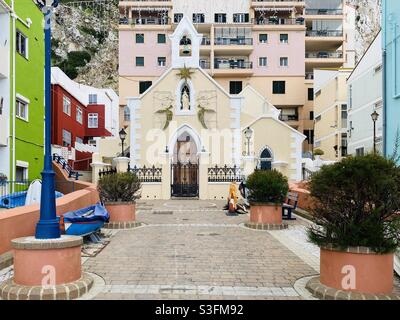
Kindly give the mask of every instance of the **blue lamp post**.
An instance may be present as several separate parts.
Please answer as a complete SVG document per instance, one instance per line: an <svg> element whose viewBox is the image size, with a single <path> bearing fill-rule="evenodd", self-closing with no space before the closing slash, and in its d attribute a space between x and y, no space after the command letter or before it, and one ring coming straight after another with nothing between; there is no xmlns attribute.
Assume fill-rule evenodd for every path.
<svg viewBox="0 0 400 320"><path fill-rule="evenodd" d="M52 167L51 144L51 17L53 9L58 6L59 0L37 0L37 4L44 14L45 20L44 28L45 36L45 145L44 168L41 174L42 176L42 185L40 209L40 219L37 224L35 237L38 239L53 239L60 238L60 232L59 221L56 214L55 189L54 180L55 174Z"/></svg>

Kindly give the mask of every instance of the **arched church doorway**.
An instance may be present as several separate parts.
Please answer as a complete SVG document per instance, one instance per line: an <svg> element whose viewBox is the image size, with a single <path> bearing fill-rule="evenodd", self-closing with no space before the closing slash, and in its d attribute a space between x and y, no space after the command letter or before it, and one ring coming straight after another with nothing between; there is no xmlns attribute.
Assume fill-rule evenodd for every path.
<svg viewBox="0 0 400 320"><path fill-rule="evenodd" d="M172 183L171 188L171 197L199 197L199 177L198 152L196 144L192 136L188 133L185 132L178 136L173 152L173 155L171 169L171 179Z"/></svg>

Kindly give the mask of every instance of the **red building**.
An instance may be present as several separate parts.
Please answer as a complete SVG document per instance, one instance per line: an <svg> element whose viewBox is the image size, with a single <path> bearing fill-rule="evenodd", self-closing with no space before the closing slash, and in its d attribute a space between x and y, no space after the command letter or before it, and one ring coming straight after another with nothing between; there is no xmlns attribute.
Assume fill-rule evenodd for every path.
<svg viewBox="0 0 400 320"><path fill-rule="evenodd" d="M105 128L105 104L97 104L95 93L88 101L92 103L86 105L69 92L59 84L52 84L52 144L69 148L70 150L74 149L77 142L83 144L91 144L94 137L105 137L113 135ZM70 161L75 170L88 170L91 159L91 153L78 151L74 150L75 154L74 160Z"/></svg>

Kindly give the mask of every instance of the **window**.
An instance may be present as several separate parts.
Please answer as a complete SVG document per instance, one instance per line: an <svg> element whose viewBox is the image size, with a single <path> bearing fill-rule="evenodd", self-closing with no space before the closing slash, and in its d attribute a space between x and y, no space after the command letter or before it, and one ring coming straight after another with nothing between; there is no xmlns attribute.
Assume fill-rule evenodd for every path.
<svg viewBox="0 0 400 320"><path fill-rule="evenodd" d="M259 60L259 66L266 67L267 65L267 57L260 57Z"/></svg>
<svg viewBox="0 0 400 320"><path fill-rule="evenodd" d="M215 22L218 23L225 23L227 22L226 18L226 14L222 13L216 13L215 16Z"/></svg>
<svg viewBox="0 0 400 320"><path fill-rule="evenodd" d="M76 108L76 121L81 124L83 123L83 114L82 110L78 105Z"/></svg>
<svg viewBox="0 0 400 320"><path fill-rule="evenodd" d="M138 66L143 67L144 65L144 57L136 57L136 66Z"/></svg>
<svg viewBox="0 0 400 320"><path fill-rule="evenodd" d="M17 164L16 167L16 174L15 178L17 182L21 182L29 180L28 179L28 168L29 167L21 166ZM17 162L19 162L18 160Z"/></svg>
<svg viewBox="0 0 400 320"><path fill-rule="evenodd" d="M242 90L242 81L230 81L230 94L239 94Z"/></svg>
<svg viewBox="0 0 400 320"><path fill-rule="evenodd" d="M28 121L28 104L25 102L18 99L16 101L16 115L17 117L22 119Z"/></svg>
<svg viewBox="0 0 400 320"><path fill-rule="evenodd" d="M347 109L347 105L345 104L344 103L341 107L341 121L342 129L346 129L347 127L348 114Z"/></svg>
<svg viewBox="0 0 400 320"><path fill-rule="evenodd" d="M285 94L285 81L273 81L273 94Z"/></svg>
<svg viewBox="0 0 400 320"><path fill-rule="evenodd" d="M352 109L353 105L353 88L351 84L349 87L349 108Z"/></svg>
<svg viewBox="0 0 400 320"><path fill-rule="evenodd" d="M309 115L309 119L312 120L314 120L314 112L312 111L310 111Z"/></svg>
<svg viewBox="0 0 400 320"><path fill-rule="evenodd" d="M158 66L165 67L166 65L166 58L164 57L158 57Z"/></svg>
<svg viewBox="0 0 400 320"><path fill-rule="evenodd" d="M89 94L89 104L97 104L97 94Z"/></svg>
<svg viewBox="0 0 400 320"><path fill-rule="evenodd" d="M360 147L362 148L357 148L356 151L356 155L357 157L364 156L365 152L365 151L364 147Z"/></svg>
<svg viewBox="0 0 400 320"><path fill-rule="evenodd" d="M314 144L314 130L304 130L303 132L306 137L306 140L308 144Z"/></svg>
<svg viewBox="0 0 400 320"><path fill-rule="evenodd" d="M233 14L233 22L236 23L248 23L249 21L249 14L247 13L237 13Z"/></svg>
<svg viewBox="0 0 400 320"><path fill-rule="evenodd" d="M89 113L88 116L88 128L98 128L98 114L96 113Z"/></svg>
<svg viewBox="0 0 400 320"><path fill-rule="evenodd" d="M193 13L193 23L204 23L205 21L205 15L202 13Z"/></svg>
<svg viewBox="0 0 400 320"><path fill-rule="evenodd" d="M65 96L63 98L63 112L68 115L71 116L71 102L69 98Z"/></svg>
<svg viewBox="0 0 400 320"><path fill-rule="evenodd" d="M283 67L287 67L288 65L288 58L286 57L281 57L280 60L280 66Z"/></svg>
<svg viewBox="0 0 400 320"><path fill-rule="evenodd" d="M341 155L342 157L346 157L348 155L347 152L347 135L346 133L342 133L341 138Z"/></svg>
<svg viewBox="0 0 400 320"><path fill-rule="evenodd" d="M261 153L260 158L260 162L259 169L262 170L272 170L272 161L273 159L271 151L267 148L265 148Z"/></svg>
<svg viewBox="0 0 400 320"><path fill-rule="evenodd" d="M177 13L175 14L174 15L174 23L179 23L183 18L183 14L181 13Z"/></svg>
<svg viewBox="0 0 400 320"><path fill-rule="evenodd" d="M157 39L159 44L167 43L166 42L166 35L164 34L158 34L158 35Z"/></svg>
<svg viewBox="0 0 400 320"><path fill-rule="evenodd" d="M124 109L124 121L130 121L130 110L128 106L125 106Z"/></svg>
<svg viewBox="0 0 400 320"><path fill-rule="evenodd" d="M79 137L76 137L76 138L75 142L78 143L83 144L83 139Z"/></svg>
<svg viewBox="0 0 400 320"><path fill-rule="evenodd" d="M280 34L280 43L288 43L288 34Z"/></svg>
<svg viewBox="0 0 400 320"><path fill-rule="evenodd" d="M259 34L259 42L262 43L268 43L268 34Z"/></svg>
<svg viewBox="0 0 400 320"><path fill-rule="evenodd" d="M70 147L71 145L72 138L71 134L72 133L68 131L63 129L62 131L63 139L62 143L64 147Z"/></svg>
<svg viewBox="0 0 400 320"><path fill-rule="evenodd" d="M308 101L313 101L314 99L314 89L312 88L308 88Z"/></svg>
<svg viewBox="0 0 400 320"><path fill-rule="evenodd" d="M28 38L19 31L17 29L16 36L16 49L19 54L26 58L28 58Z"/></svg>
<svg viewBox="0 0 400 320"><path fill-rule="evenodd" d="M144 34L136 34L136 43L144 43Z"/></svg>
<svg viewBox="0 0 400 320"><path fill-rule="evenodd" d="M139 84L139 94L141 94L145 92L150 86L151 88L152 82L153 81L140 81Z"/></svg>

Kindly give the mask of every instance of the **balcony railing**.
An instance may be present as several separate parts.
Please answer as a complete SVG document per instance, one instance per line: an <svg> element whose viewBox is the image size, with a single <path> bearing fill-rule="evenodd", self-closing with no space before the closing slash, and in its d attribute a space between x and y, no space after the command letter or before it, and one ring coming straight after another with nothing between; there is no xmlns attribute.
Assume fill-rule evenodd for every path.
<svg viewBox="0 0 400 320"><path fill-rule="evenodd" d="M283 0L251 0L254 2L286 2ZM303 2L306 0L285 0L288 2Z"/></svg>
<svg viewBox="0 0 400 320"><path fill-rule="evenodd" d="M168 18L136 18L130 19L123 17L119 20L120 25L166 25L170 24L170 19Z"/></svg>
<svg viewBox="0 0 400 320"><path fill-rule="evenodd" d="M292 121L297 121L299 120L299 116L297 114L295 115L282 115L282 113L279 117L280 120L285 122Z"/></svg>
<svg viewBox="0 0 400 320"><path fill-rule="evenodd" d="M202 40L201 45L211 45L211 39L208 37L203 37Z"/></svg>
<svg viewBox="0 0 400 320"><path fill-rule="evenodd" d="M279 18L271 17L267 18L259 17L253 19L253 23L257 25L304 25L304 23L305 19L303 17L293 18Z"/></svg>
<svg viewBox="0 0 400 320"><path fill-rule="evenodd" d="M314 73L312 72L306 72L305 75L305 79L308 80L314 80Z"/></svg>
<svg viewBox="0 0 400 320"><path fill-rule="evenodd" d="M309 37L342 37L343 35L343 31L333 30L307 30L306 32L306 36Z"/></svg>
<svg viewBox="0 0 400 320"><path fill-rule="evenodd" d="M215 45L253 45L253 39L251 38L216 38L215 41Z"/></svg>
<svg viewBox="0 0 400 320"><path fill-rule="evenodd" d="M237 60L215 60L214 63L214 68L217 69L251 69L253 68L253 64L251 61Z"/></svg>
<svg viewBox="0 0 400 320"><path fill-rule="evenodd" d="M343 10L341 9L306 9L306 15L343 15Z"/></svg>
<svg viewBox="0 0 400 320"><path fill-rule="evenodd" d="M199 64L202 69L210 69L211 64L210 61L206 60L200 60Z"/></svg>
<svg viewBox="0 0 400 320"><path fill-rule="evenodd" d="M308 52L305 54L305 58L310 58L327 59L331 58L335 59L339 59L343 58L343 53L341 52Z"/></svg>

